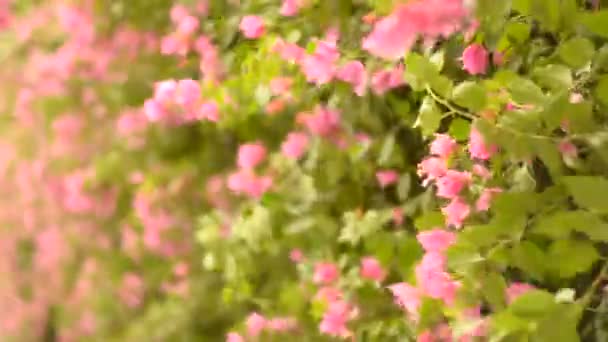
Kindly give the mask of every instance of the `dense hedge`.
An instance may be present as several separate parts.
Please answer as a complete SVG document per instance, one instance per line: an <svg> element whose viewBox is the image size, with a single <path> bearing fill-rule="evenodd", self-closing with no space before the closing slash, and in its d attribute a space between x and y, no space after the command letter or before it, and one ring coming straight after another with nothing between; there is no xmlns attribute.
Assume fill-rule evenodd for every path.
<svg viewBox="0 0 608 342"><path fill-rule="evenodd" d="M608 127L608 1L554 0L91 0L0 0L1 111L0 132L0 340L5 341L328 341L608 341Z"/></svg>

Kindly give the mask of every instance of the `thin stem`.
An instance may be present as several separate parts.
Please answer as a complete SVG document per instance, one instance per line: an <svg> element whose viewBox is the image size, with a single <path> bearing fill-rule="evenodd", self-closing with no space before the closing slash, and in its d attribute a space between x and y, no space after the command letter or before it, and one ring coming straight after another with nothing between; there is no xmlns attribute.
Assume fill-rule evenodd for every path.
<svg viewBox="0 0 608 342"><path fill-rule="evenodd" d="M456 114L460 115L471 120L475 120L477 117L474 115L468 112L459 109L455 107L448 101L444 99L439 96L428 86L426 88L427 91L434 100L442 105L446 107L452 112Z"/></svg>
<svg viewBox="0 0 608 342"><path fill-rule="evenodd" d="M593 299L593 295L597 292L598 288L603 280L608 276L608 261L602 267L601 271L582 297L579 299L579 303L584 307L587 307Z"/></svg>

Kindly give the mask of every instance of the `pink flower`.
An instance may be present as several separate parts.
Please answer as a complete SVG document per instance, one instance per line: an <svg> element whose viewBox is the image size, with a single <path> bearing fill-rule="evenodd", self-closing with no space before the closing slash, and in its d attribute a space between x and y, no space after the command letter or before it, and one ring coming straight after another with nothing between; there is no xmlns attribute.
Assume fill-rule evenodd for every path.
<svg viewBox="0 0 608 342"><path fill-rule="evenodd" d="M579 93L572 93L569 98L569 102L572 103L577 104L575 103L580 103L584 101L584 96Z"/></svg>
<svg viewBox="0 0 608 342"><path fill-rule="evenodd" d="M324 315L319 327L319 329L322 333L334 336L345 338L352 336L352 332L348 329L347 325L348 321L356 316L356 311L352 309L350 305L343 301L336 301L330 303L328 308Z"/></svg>
<svg viewBox="0 0 608 342"><path fill-rule="evenodd" d="M292 262L296 263L300 263L304 258L302 251L299 249L294 249L290 251L289 257Z"/></svg>
<svg viewBox="0 0 608 342"><path fill-rule="evenodd" d="M490 207L490 203L496 194L501 193L503 189L497 188L488 188L484 189L477 201L475 206L477 211L487 211Z"/></svg>
<svg viewBox="0 0 608 342"><path fill-rule="evenodd" d="M386 276L386 272L380 263L376 258L372 257L364 257L361 261L361 269L360 274L362 278L380 282L382 282Z"/></svg>
<svg viewBox="0 0 608 342"><path fill-rule="evenodd" d="M280 9L280 14L284 16L288 16L288 17L296 15L300 8L300 0L283 0L282 5Z"/></svg>
<svg viewBox="0 0 608 342"><path fill-rule="evenodd" d="M303 114L298 118L308 129L312 134L327 137L335 133L339 130L340 120L340 112L327 108L318 106L313 114Z"/></svg>
<svg viewBox="0 0 608 342"><path fill-rule="evenodd" d="M450 157L456 150L458 146L457 142L449 136L445 134L436 134L435 139L430 146L430 150L431 154L437 155L441 158L446 159Z"/></svg>
<svg viewBox="0 0 608 342"><path fill-rule="evenodd" d="M456 242L456 235L452 232L440 229L433 229L435 230L424 231L417 234L417 239L422 246L426 252L443 252L450 246Z"/></svg>
<svg viewBox="0 0 608 342"><path fill-rule="evenodd" d="M488 66L488 53L484 47L480 44L475 43L468 46L463 52L462 59L463 63L463 67L468 73L472 75L485 74Z"/></svg>
<svg viewBox="0 0 608 342"><path fill-rule="evenodd" d="M445 175L447 171L447 162L443 159L436 157L431 157L425 159L418 164L417 168L417 172L420 177L426 178L422 184L426 186L431 181L436 180Z"/></svg>
<svg viewBox="0 0 608 342"><path fill-rule="evenodd" d="M446 217L446 223L457 228L461 228L465 219L469 216L470 212L470 206L462 200L458 198L454 198L446 207L442 208L442 212Z"/></svg>
<svg viewBox="0 0 608 342"><path fill-rule="evenodd" d="M385 187L395 183L398 181L399 175L396 171L392 170L382 170L384 171L380 171L376 172L376 177L378 182L382 188L386 188Z"/></svg>
<svg viewBox="0 0 608 342"><path fill-rule="evenodd" d="M267 322L266 318L259 314L255 312L248 316L246 323L248 334L253 337L257 336L265 329Z"/></svg>
<svg viewBox="0 0 608 342"><path fill-rule="evenodd" d="M474 164L472 168L473 173L478 176L485 180L488 180L490 177L491 179L491 174L489 170L484 166L480 164Z"/></svg>
<svg viewBox="0 0 608 342"><path fill-rule="evenodd" d="M350 84L354 87L354 92L359 96L363 96L365 92L366 88L366 79L367 77L364 65L358 61L351 61L346 64L337 70L336 74L336 78L342 81L346 82Z"/></svg>
<svg viewBox="0 0 608 342"><path fill-rule="evenodd" d="M499 51L494 51L492 58L493 64L497 66L501 66L504 64L505 60L505 56L503 52Z"/></svg>
<svg viewBox="0 0 608 342"><path fill-rule="evenodd" d="M313 281L317 284L328 284L332 283L337 280L339 276L339 272L337 267L334 263L324 262L320 262L315 265L315 269L313 277Z"/></svg>
<svg viewBox="0 0 608 342"><path fill-rule="evenodd" d="M178 83L174 80L168 80L164 81L158 82L154 85L154 99L162 104L172 103L174 100L178 90Z"/></svg>
<svg viewBox="0 0 608 342"><path fill-rule="evenodd" d="M252 198L258 199L271 188L273 182L271 177L265 176L259 177L253 173L250 169L243 169L230 175L227 182L228 188L238 194L244 194Z"/></svg>
<svg viewBox="0 0 608 342"><path fill-rule="evenodd" d="M515 282L517 283L513 283L507 288L506 293L507 297L507 301L509 304L513 302L516 298L532 290L533 290L537 289L533 286L525 283L521 283Z"/></svg>
<svg viewBox="0 0 608 342"><path fill-rule="evenodd" d="M415 33L411 32L411 29L404 20L401 15L402 11L395 11L390 15L382 19L376 23L372 32L367 37L363 39L362 44L363 49L368 51L373 55L387 59L397 59L403 56L411 47L417 38Z"/></svg>
<svg viewBox="0 0 608 342"><path fill-rule="evenodd" d="M461 29L467 12L462 0L415 0L399 6L388 16L378 21L375 25L373 30L363 41L363 48L372 54L387 59L397 59L403 56L413 45L420 34L427 42L442 37L447 37Z"/></svg>
<svg viewBox="0 0 608 342"><path fill-rule="evenodd" d="M293 318L289 317L283 318L285 317L280 317L278 318L274 318L270 320L269 320L267 325L269 330L277 332L286 332L295 329L297 325L296 320Z"/></svg>
<svg viewBox="0 0 608 342"><path fill-rule="evenodd" d="M343 296L342 292L338 289L334 287L327 286L323 286L325 287L320 288L315 295L315 300L319 300L324 302L326 303L330 303L338 300L342 298Z"/></svg>
<svg viewBox="0 0 608 342"><path fill-rule="evenodd" d="M431 331L427 330L424 331L418 335L416 342L437 342Z"/></svg>
<svg viewBox="0 0 608 342"><path fill-rule="evenodd" d="M178 32L186 36L189 36L193 34L198 29L199 25L198 19L192 16L188 15L186 15L186 16L180 19L178 23L178 27L177 28Z"/></svg>
<svg viewBox="0 0 608 342"><path fill-rule="evenodd" d="M247 169L253 169L262 162L265 158L267 153L265 147L261 143L255 142L257 143L252 143L244 144L239 147L237 160L237 164L240 168Z"/></svg>
<svg viewBox="0 0 608 342"><path fill-rule="evenodd" d="M371 82L371 87L373 91L376 95L382 95L393 88L397 88L405 84L404 75L404 70L403 65L400 64L390 70L381 70L373 74Z"/></svg>
<svg viewBox="0 0 608 342"><path fill-rule="evenodd" d="M302 60L300 65L303 73L305 74L307 81L319 85L326 84L332 80L335 72L335 68L333 60L326 58L323 56L316 53L312 55L305 55Z"/></svg>
<svg viewBox="0 0 608 342"><path fill-rule="evenodd" d="M487 146L484 141L483 137L479 131L473 128L470 133L469 144L469 152L472 158L483 160L487 160L491 158L494 153L495 155L497 148L495 145Z"/></svg>
<svg viewBox="0 0 608 342"><path fill-rule="evenodd" d="M561 140L558 145L558 149L564 156L573 158L577 156L578 152L576 145L575 145L571 142L567 140Z"/></svg>
<svg viewBox="0 0 608 342"><path fill-rule="evenodd" d="M406 283L398 283L390 286L388 288L392 293L395 298L396 303L403 309L407 311L411 315L416 315L419 307L421 303L421 295L420 291L416 288Z"/></svg>
<svg viewBox="0 0 608 342"><path fill-rule="evenodd" d="M138 307L142 303L144 287L144 283L140 276L136 274L132 273L127 273L123 277L121 286L119 292L119 296L123 302L129 307L132 308Z"/></svg>
<svg viewBox="0 0 608 342"><path fill-rule="evenodd" d="M265 32L265 27L263 19L257 16L252 15L248 15L243 17L240 23L239 27L241 31L246 38L252 39L256 39L262 36Z"/></svg>
<svg viewBox="0 0 608 342"><path fill-rule="evenodd" d="M239 334L235 332L231 332L227 334L226 338L226 342L245 342L244 338Z"/></svg>
<svg viewBox="0 0 608 342"><path fill-rule="evenodd" d="M277 78L273 78L270 82L270 89L273 95L282 95L288 93L290 88L291 87L293 83L293 79L289 77L275 77Z"/></svg>
<svg viewBox="0 0 608 342"><path fill-rule="evenodd" d="M196 115L198 119L205 119L212 122L217 122L219 119L219 111L218 106L216 102L212 100L204 102L200 105L200 106Z"/></svg>
<svg viewBox="0 0 608 342"><path fill-rule="evenodd" d="M172 7L170 11L170 17L172 22L174 23L178 23L183 19L189 15L187 8L183 5L177 4Z"/></svg>
<svg viewBox="0 0 608 342"><path fill-rule="evenodd" d="M305 153L309 143L309 137L303 133L293 132L289 133L286 139L281 146L281 150L284 155L288 158L293 159L298 159Z"/></svg>
<svg viewBox="0 0 608 342"><path fill-rule="evenodd" d="M454 281L448 273L444 271L445 265L445 258L442 254L435 252L427 252L424 256L420 264L416 268L416 278L418 286L423 293L433 298L442 299L445 303L449 305L453 303L455 299L457 291L460 285L458 282Z"/></svg>
<svg viewBox="0 0 608 342"><path fill-rule="evenodd" d="M306 54L306 50L299 46L298 45L286 42L279 38L273 46L272 51L280 54L281 58L289 62L294 62L298 63L301 62Z"/></svg>
<svg viewBox="0 0 608 342"><path fill-rule="evenodd" d="M159 102L154 99L149 99L144 102L144 113L147 118L151 122L156 122L161 120L168 115L165 109Z"/></svg>
<svg viewBox="0 0 608 342"><path fill-rule="evenodd" d="M201 97L201 91L200 84L196 81L189 79L179 80L177 88L177 93L175 97L175 102L179 105L187 107L190 107L197 103Z"/></svg>
<svg viewBox="0 0 608 342"><path fill-rule="evenodd" d="M454 170L448 170L442 177L438 179L437 184L437 196L442 198L453 199L457 197L463 189L469 185L471 181L471 174L468 172L462 172Z"/></svg>

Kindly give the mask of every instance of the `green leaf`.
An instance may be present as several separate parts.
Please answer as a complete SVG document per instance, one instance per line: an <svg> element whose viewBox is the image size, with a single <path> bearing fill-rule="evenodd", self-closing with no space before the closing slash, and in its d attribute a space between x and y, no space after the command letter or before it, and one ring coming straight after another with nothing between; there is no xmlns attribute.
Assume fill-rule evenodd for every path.
<svg viewBox="0 0 608 342"><path fill-rule="evenodd" d="M600 10L602 11L589 12L585 13L580 16L580 22L590 31L595 34L603 37L608 39L608 10Z"/></svg>
<svg viewBox="0 0 608 342"><path fill-rule="evenodd" d="M553 295L545 291L539 290L532 290L516 298L509 307L509 310L518 316L522 317L535 318L540 317L552 311L557 305L557 304Z"/></svg>
<svg viewBox="0 0 608 342"><path fill-rule="evenodd" d="M475 112L483 109L486 103L486 92L484 87L474 82L470 81L466 81L459 84L453 89L452 98L453 101L460 106L467 108Z"/></svg>
<svg viewBox="0 0 608 342"><path fill-rule="evenodd" d="M423 101L422 106L421 104L419 115L413 127L421 127L422 132L425 136L429 136L435 133L439 127L441 120L441 112L431 97L427 96Z"/></svg>
<svg viewBox="0 0 608 342"><path fill-rule="evenodd" d="M543 251L534 244L528 241L523 241L523 242L514 246L511 251L511 264L527 273L536 280L543 280L546 271L547 259Z"/></svg>
<svg viewBox="0 0 608 342"><path fill-rule="evenodd" d="M594 94L603 104L608 106L608 75L604 75L599 78L599 79L598 83L595 88L594 90Z"/></svg>
<svg viewBox="0 0 608 342"><path fill-rule="evenodd" d="M441 75L439 75L432 78L429 83L432 89L438 94L443 97L448 98L451 96L453 89L453 81L448 77Z"/></svg>
<svg viewBox="0 0 608 342"><path fill-rule="evenodd" d="M509 38L517 44L521 44L528 40L530 33L531 27L530 29L530 24L525 23L521 22L514 22L516 21L507 23L505 28L505 32L508 38Z"/></svg>
<svg viewBox="0 0 608 342"><path fill-rule="evenodd" d="M549 170L550 174L554 179L558 179L563 173L562 157L555 142L551 140L543 139L534 139L534 143L533 145L535 152L540 158L545 165Z"/></svg>
<svg viewBox="0 0 608 342"><path fill-rule="evenodd" d="M561 304L553 310L537 324L537 327L532 337L532 341L537 342L578 342L580 339L577 329L579 318L579 312L578 308L573 308L573 305L569 305Z"/></svg>
<svg viewBox="0 0 608 342"><path fill-rule="evenodd" d="M553 65L542 66L544 67L538 67L533 70L533 77L537 80L539 84L547 88L555 90L567 89L572 86L573 80L570 69L565 66L561 65L557 65L551 64Z"/></svg>
<svg viewBox="0 0 608 342"><path fill-rule="evenodd" d="M433 327L440 322L443 316L442 311L442 306L439 300L428 297L423 297L419 310L419 314L418 329L423 330Z"/></svg>
<svg viewBox="0 0 608 342"><path fill-rule="evenodd" d="M405 59L406 70L410 73L424 82L428 82L436 76L437 76L439 72L439 68L426 58L414 52L410 52Z"/></svg>
<svg viewBox="0 0 608 342"><path fill-rule="evenodd" d="M490 305L495 312L502 310L505 306L506 281L501 274L492 272L487 275L482 281L482 286L481 290L483 295L485 299Z"/></svg>
<svg viewBox="0 0 608 342"><path fill-rule="evenodd" d="M519 104L524 104L543 105L545 102L545 96L541 89L533 82L530 80L519 77L508 83L508 89L510 92L514 101Z"/></svg>
<svg viewBox="0 0 608 342"><path fill-rule="evenodd" d="M341 231L340 235L338 239L341 242L347 242L353 245L358 244L362 239L366 238L379 231L384 223L388 221L387 217L375 210L368 210L361 218L357 212L348 212L344 214L344 226Z"/></svg>
<svg viewBox="0 0 608 342"><path fill-rule="evenodd" d="M559 45L558 52L562 60L569 65L574 68L581 68L588 64L591 60L595 52L595 48L592 42L588 39L579 37L575 37Z"/></svg>
<svg viewBox="0 0 608 342"><path fill-rule="evenodd" d="M587 241L565 240L558 240L553 243L550 248L547 255L550 260L559 260L559 262L549 264L553 271L556 274L563 278L571 278L577 274L589 270L593 264L598 260L599 254L591 242Z"/></svg>
<svg viewBox="0 0 608 342"><path fill-rule="evenodd" d="M461 141L468 139L470 133L471 125L469 121L460 118L456 118L451 122L449 130L449 135L456 139L456 140Z"/></svg>
<svg viewBox="0 0 608 342"><path fill-rule="evenodd" d="M437 211L431 211L424 214L418 217L414 222L415 227L420 231L428 230L433 229L437 227L442 227L445 223L445 219L442 213Z"/></svg>
<svg viewBox="0 0 608 342"><path fill-rule="evenodd" d="M608 180L602 177L582 176L570 176L564 177L562 179L567 188L568 192L572 195L577 205L595 212L604 213L608 213L608 202L605 197L608 192Z"/></svg>
<svg viewBox="0 0 608 342"><path fill-rule="evenodd" d="M589 212L580 210L576 211L561 211L539 217L536 223L532 228L533 232L547 236L556 239L566 239L575 231L587 234L592 240L601 241L608 241L608 224L603 222L599 217Z"/></svg>

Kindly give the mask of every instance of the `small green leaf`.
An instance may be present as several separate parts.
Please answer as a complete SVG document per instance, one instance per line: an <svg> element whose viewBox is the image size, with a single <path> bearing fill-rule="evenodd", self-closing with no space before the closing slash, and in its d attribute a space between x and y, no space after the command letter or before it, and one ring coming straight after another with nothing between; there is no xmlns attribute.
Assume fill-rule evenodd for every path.
<svg viewBox="0 0 608 342"><path fill-rule="evenodd" d="M533 72L533 77L537 80L539 84L547 88L555 90L566 89L570 88L572 86L573 80L570 69L562 65L555 65L549 65L535 68Z"/></svg>
<svg viewBox="0 0 608 342"><path fill-rule="evenodd" d="M459 84L453 89L452 98L454 102L460 106L467 108L475 112L483 109L486 103L486 92L483 86L471 81L466 81Z"/></svg>
<svg viewBox="0 0 608 342"><path fill-rule="evenodd" d="M562 60L569 65L574 68L581 68L588 64L591 60L595 52L595 48L592 42L585 38L576 37L569 40L563 43L559 47L558 52Z"/></svg>
<svg viewBox="0 0 608 342"><path fill-rule="evenodd" d="M549 249L548 256L551 260L559 260L560 262L549 264L554 272L562 278L571 278L577 274L589 270L593 264L598 260L599 254L591 242L587 241L563 240L558 240L553 243Z"/></svg>
<svg viewBox="0 0 608 342"><path fill-rule="evenodd" d="M509 307L509 310L518 316L533 318L541 317L548 313L555 308L557 304L553 295L547 292L539 290L532 290L516 298Z"/></svg>
<svg viewBox="0 0 608 342"><path fill-rule="evenodd" d="M580 21L587 29L593 33L608 39L608 10L600 10L602 11L588 12L580 15Z"/></svg>
<svg viewBox="0 0 608 342"><path fill-rule="evenodd" d="M608 106L608 75L604 75L602 76L601 76L594 90L594 94L603 104Z"/></svg>
<svg viewBox="0 0 608 342"><path fill-rule="evenodd" d="M443 226L445 221L445 219L442 213L435 211L430 211L432 212L427 212L416 219L414 223L415 227L420 231L428 230Z"/></svg>
<svg viewBox="0 0 608 342"><path fill-rule="evenodd" d="M511 251L511 264L527 273L535 279L540 280L544 279L546 268L546 258L542 250L532 243L528 241L523 241L523 242L514 246Z"/></svg>
<svg viewBox="0 0 608 342"><path fill-rule="evenodd" d="M511 94L514 101L519 104L524 104L543 105L545 102L545 96L541 89L533 82L530 80L518 77L508 84L508 88Z"/></svg>
<svg viewBox="0 0 608 342"><path fill-rule="evenodd" d="M441 112L431 97L427 96L423 101L422 106L421 104L419 115L413 127L421 127L422 132L425 136L429 136L436 132L439 127L441 120Z"/></svg>
<svg viewBox="0 0 608 342"><path fill-rule="evenodd" d="M580 206L599 213L608 213L608 202L605 197L608 192L608 180L602 177L582 176L569 176L562 178L569 192L574 198L575 202Z"/></svg>
<svg viewBox="0 0 608 342"><path fill-rule="evenodd" d="M456 118L451 122L449 130L449 135L456 139L456 140L461 141L468 139L470 132L470 122L466 120L460 118Z"/></svg>

